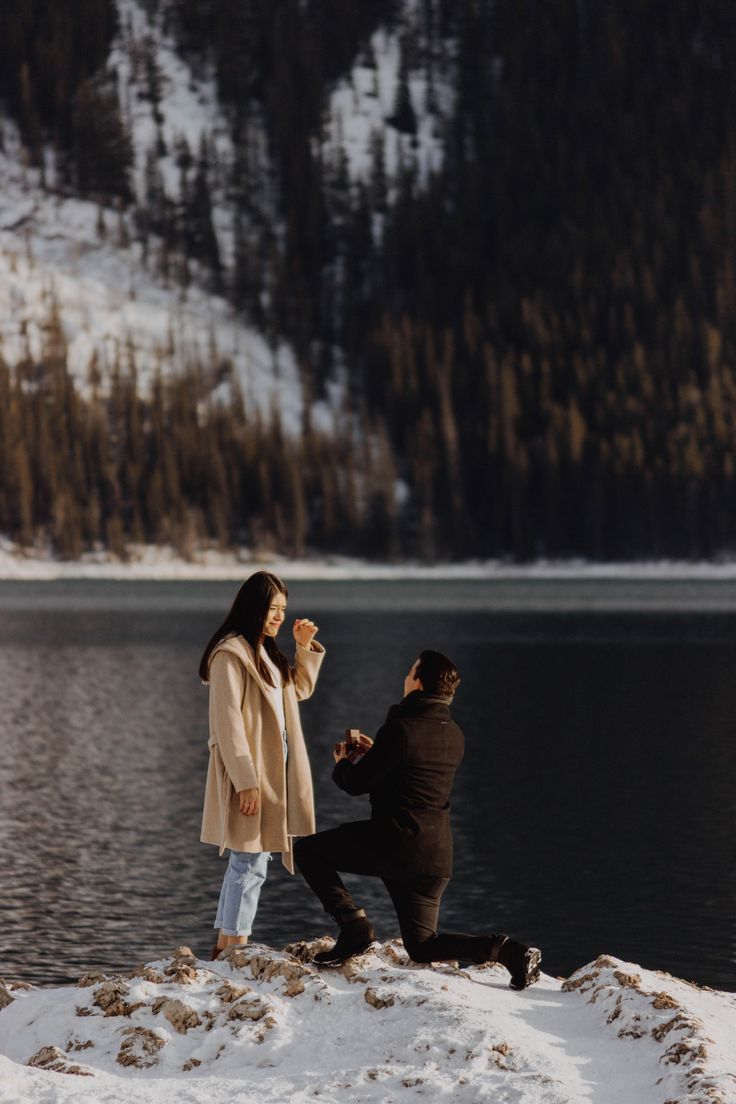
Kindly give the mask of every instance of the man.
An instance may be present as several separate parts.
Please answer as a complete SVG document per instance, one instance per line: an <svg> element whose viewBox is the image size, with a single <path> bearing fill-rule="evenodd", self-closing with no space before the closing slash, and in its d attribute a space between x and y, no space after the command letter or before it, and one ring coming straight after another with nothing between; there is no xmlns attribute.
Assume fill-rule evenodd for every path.
<svg viewBox="0 0 736 1104"><path fill-rule="evenodd" d="M452 841L449 799L455 773L464 753L464 736L452 719L449 708L460 680L455 665L440 652L423 651L404 681L404 699L390 710L374 741L361 733L357 747L346 742L336 745L333 779L348 795L370 794L372 819L350 823L300 839L295 845L294 856L298 868L327 911L338 923L341 931L333 948L314 957L319 964L335 965L365 950L376 937L364 910L356 905L339 876L338 871L381 877L395 906L405 950L417 962L457 960L475 963L498 961L511 972L510 987L521 990L539 979L541 952L498 933L483 935L437 932L440 899L449 882L452 865Z"/></svg>

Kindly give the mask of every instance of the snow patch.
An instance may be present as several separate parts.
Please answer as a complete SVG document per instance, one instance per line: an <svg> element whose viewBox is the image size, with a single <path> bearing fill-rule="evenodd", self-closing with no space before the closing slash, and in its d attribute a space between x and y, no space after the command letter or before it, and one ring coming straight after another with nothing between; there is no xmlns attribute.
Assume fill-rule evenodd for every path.
<svg viewBox="0 0 736 1104"><path fill-rule="evenodd" d="M454 63L452 43L443 44L447 54L440 65L435 64L430 83L426 43L422 31L423 13L419 4L407 2L396 25L390 29L381 27L372 35L366 56L360 58L349 75L337 83L331 94L328 110L328 121L323 148L326 161L335 165L344 154L350 179L367 183L377 160L382 157L391 199L393 194L392 183L402 165L415 167L419 184L425 185L429 177L440 170L444 158L443 135L444 122L451 114L454 98L450 69ZM416 133L403 133L389 123L396 108L401 59L401 38L406 33L418 47L418 53L425 56L408 70L407 81L410 99L416 122Z"/></svg>
<svg viewBox="0 0 736 1104"><path fill-rule="evenodd" d="M127 368L130 351L134 355L139 383L144 393L159 370L165 375L183 371L192 364L201 364L212 373L213 382L230 364L243 392L246 408L267 416L277 406L286 432L298 433L302 424L303 398L298 368L292 349L283 342L273 349L263 337L237 317L225 300L191 283L188 288L167 285L146 267L141 244L130 239L124 216L88 201L44 191L36 171L24 168L17 131L4 119L5 148L0 154L0 353L10 365L26 357L41 358L47 346L52 313L58 317L67 347L67 363L82 391L86 391L91 362L95 356L104 386L117 362ZM100 237L100 218L105 224L105 237Z"/></svg>
<svg viewBox="0 0 736 1104"><path fill-rule="evenodd" d="M459 970L453 965L418 966L409 961L399 940L376 945L338 970L318 970L310 964L314 952L329 944L327 938L274 951L258 944L232 948L212 964L197 959L187 947L118 977L89 972L75 987L7 989L10 1000L0 1014L0 1101L46 1104L122 1099L150 1104L185 1099L195 1102L238 1100L275 1104L318 1098L326 1104L369 1104L418 1096L432 1100L450 1098L469 1103L503 1100L512 1104L626 1104L684 1099L725 1103L733 1099L736 996L707 990L614 959L602 958L581 969L567 983L543 975L536 986L518 994L508 989L508 973L495 964Z"/></svg>
<svg viewBox="0 0 736 1104"><path fill-rule="evenodd" d="M186 559L169 546L130 544L125 562L105 549L85 553L78 561L60 561L49 550L25 549L0 536L0 580L98 579L103 580L237 580L256 570L270 570L294 580L445 580L516 583L523 589L498 595L498 607L545 611L585 609L626 611L650 607L658 609L736 611L736 593L717 585L736 582L736 561L690 563L671 561L628 563L593 563L581 561L539 561L525 566L494 560L383 563L336 555L315 555L296 559L276 554L265 555L247 546L229 552L203 546ZM555 589L536 590L523 584L560 584ZM647 587L646 583L662 583L666 589Z"/></svg>

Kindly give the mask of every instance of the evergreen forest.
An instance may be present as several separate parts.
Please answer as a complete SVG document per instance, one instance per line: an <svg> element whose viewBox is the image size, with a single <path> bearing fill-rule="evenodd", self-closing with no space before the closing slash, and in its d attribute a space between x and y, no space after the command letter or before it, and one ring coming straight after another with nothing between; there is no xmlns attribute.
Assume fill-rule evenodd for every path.
<svg viewBox="0 0 736 1104"><path fill-rule="evenodd" d="M329 92L358 60L373 64L371 41L378 27L400 26L404 0L145 0L151 18L162 20L183 55L212 65L237 154L228 195L237 229L234 262L224 265L212 219L213 169L206 147L193 156L186 202L172 206L152 181L145 197L131 186L132 144L106 57L121 22L113 0L5 0L0 7L0 99L20 129L31 163L42 164L44 146L53 145L66 188L127 211L140 237L166 245L166 263L186 258L260 331L294 347L305 393L320 399L338 373L347 381L346 399L329 434L305 417L300 436L247 408L233 378L227 403L212 397L216 365L194 365L178 376L159 376L149 394L139 388L134 355L123 358L104 387L93 373L82 390L67 371L62 330L51 312L45 355L0 367L0 532L26 545L44 536L67 558L101 543L121 555L130 540L172 543L187 555L205 542L286 552L333 551L383 558L714 558L736 552L736 7L716 0L419 0L413 31L402 34L397 100L385 126L413 137L419 111L441 102L443 163L424 180L410 159L389 180L379 139L370 175L356 183L343 159L325 160L321 141ZM411 99L410 76L423 74L427 105ZM156 98L155 59L145 59Z"/></svg>

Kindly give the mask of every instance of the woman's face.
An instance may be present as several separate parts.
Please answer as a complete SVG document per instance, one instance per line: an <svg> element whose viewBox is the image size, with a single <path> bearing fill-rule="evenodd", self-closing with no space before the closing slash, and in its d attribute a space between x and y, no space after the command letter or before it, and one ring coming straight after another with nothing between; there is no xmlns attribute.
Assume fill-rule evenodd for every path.
<svg viewBox="0 0 736 1104"><path fill-rule="evenodd" d="M285 615L287 604L286 597L281 593L276 593L272 598L266 614L264 625L264 634L275 638L279 630L285 619Z"/></svg>

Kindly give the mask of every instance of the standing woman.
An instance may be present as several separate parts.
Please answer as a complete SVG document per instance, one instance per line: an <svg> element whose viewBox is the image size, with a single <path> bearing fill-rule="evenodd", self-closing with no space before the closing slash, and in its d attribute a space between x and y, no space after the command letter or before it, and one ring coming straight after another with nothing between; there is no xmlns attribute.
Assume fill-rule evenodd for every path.
<svg viewBox="0 0 736 1104"><path fill-rule="evenodd" d="M239 590L231 610L204 650L199 670L202 680L209 685L209 760L203 816L201 840L230 851L214 926L220 931L212 955L213 960L226 946L248 942L271 851L281 852L284 865L293 874L292 838L314 833L315 825L311 773L296 703L312 695L325 650L316 641L317 626L308 619L295 620L293 630L297 650L292 667L275 642L285 616L288 592L281 579L263 570L250 576Z"/></svg>

